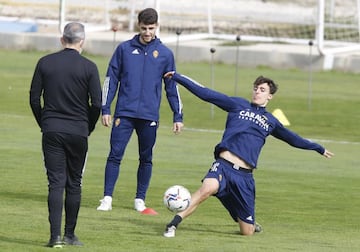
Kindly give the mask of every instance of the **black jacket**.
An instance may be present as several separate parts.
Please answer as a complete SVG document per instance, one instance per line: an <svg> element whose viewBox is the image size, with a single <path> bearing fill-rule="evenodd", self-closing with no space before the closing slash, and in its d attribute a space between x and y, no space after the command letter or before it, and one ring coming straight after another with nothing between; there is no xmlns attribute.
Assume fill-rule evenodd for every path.
<svg viewBox="0 0 360 252"><path fill-rule="evenodd" d="M61 51L44 56L38 62L35 69L30 90L30 105L35 118L43 133L48 132L60 132L83 136L88 136L94 129L100 114L101 104L101 86L97 66L91 61L80 55L76 50L67 48Z"/></svg>

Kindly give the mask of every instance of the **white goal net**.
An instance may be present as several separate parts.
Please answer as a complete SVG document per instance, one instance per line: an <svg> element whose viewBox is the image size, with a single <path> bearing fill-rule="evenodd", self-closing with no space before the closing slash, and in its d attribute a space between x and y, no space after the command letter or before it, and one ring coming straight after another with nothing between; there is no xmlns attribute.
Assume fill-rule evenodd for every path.
<svg viewBox="0 0 360 252"><path fill-rule="evenodd" d="M181 37L201 38L208 37L232 40L239 38L243 41L256 41L286 43L299 43L304 44L313 43L322 55L331 55L360 49L359 26L359 18L360 0L204 0L200 1L184 0L85 0L13 0L0 3L2 15L6 14L24 18L35 18L40 24L43 20L63 23L70 20L78 20L89 23L94 30L105 29L110 30L115 23L120 24L121 28L135 31L137 12L146 7L155 7L159 13L161 31L175 35L181 32Z"/></svg>
<svg viewBox="0 0 360 252"><path fill-rule="evenodd" d="M147 5L151 5L159 9L161 20L161 30L170 33L181 32L184 36L189 35L202 37L207 36L222 39L234 39L239 36L242 41L252 41L310 44L316 45L321 55L329 55L356 50L360 50L359 23L359 14L360 0L241 0L212 0L202 1L180 0L175 1L165 0L150 0L138 1L120 1L125 8L126 2L131 3L132 8L142 8Z"/></svg>

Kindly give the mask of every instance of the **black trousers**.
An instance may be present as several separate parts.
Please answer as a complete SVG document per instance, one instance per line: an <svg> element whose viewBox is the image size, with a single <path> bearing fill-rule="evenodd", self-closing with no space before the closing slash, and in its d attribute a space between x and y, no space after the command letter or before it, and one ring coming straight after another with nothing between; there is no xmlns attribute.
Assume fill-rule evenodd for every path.
<svg viewBox="0 0 360 252"><path fill-rule="evenodd" d="M61 235L62 212L64 204L64 190L65 192L65 223L64 234L70 237L74 235L76 225L80 206L82 177L86 162L88 146L88 142L86 137L62 133L48 132L50 133L43 133L42 140L42 146L46 171L48 180L48 205L51 239Z"/></svg>

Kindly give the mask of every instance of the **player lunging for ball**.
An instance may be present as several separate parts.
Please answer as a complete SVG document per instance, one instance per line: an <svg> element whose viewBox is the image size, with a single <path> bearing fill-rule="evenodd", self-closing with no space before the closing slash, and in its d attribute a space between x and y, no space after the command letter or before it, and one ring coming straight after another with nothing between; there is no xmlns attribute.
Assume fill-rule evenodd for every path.
<svg viewBox="0 0 360 252"><path fill-rule="evenodd" d="M216 145L214 153L215 160L204 179L200 188L194 193L189 207L185 210L176 214L172 221L167 225L164 233L164 237L174 237L176 229L182 220L192 214L200 204L211 196L217 197L228 211L234 221L238 223L240 228L240 235L251 235L261 231L261 226L255 222L255 184L252 171L257 167L258 157L267 137L271 135L286 142L292 146L300 149L313 150L329 159L334 154L318 144L303 138L286 128L270 113L266 111L266 106L277 90L277 86L271 79L260 76L254 82L251 102L239 97L231 97L207 88L185 76L170 71L164 76L177 82L201 99L215 105L228 112L226 125L221 142Z"/></svg>

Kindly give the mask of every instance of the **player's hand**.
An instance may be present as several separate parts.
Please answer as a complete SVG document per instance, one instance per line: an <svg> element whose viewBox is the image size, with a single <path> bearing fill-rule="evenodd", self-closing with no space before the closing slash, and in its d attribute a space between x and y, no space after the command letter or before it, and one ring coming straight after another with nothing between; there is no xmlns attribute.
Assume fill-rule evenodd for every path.
<svg viewBox="0 0 360 252"><path fill-rule="evenodd" d="M102 124L107 127L111 126L112 122L112 116L110 115L102 115Z"/></svg>
<svg viewBox="0 0 360 252"><path fill-rule="evenodd" d="M334 153L331 152L326 149L325 150L323 154L323 156L325 156L326 158L330 158L335 155L334 154Z"/></svg>
<svg viewBox="0 0 360 252"><path fill-rule="evenodd" d="M176 71L169 71L171 72L166 72L168 73L164 74L164 78L172 78L175 72Z"/></svg>
<svg viewBox="0 0 360 252"><path fill-rule="evenodd" d="M175 122L173 125L173 132L176 134L180 133L184 125L182 122Z"/></svg>

